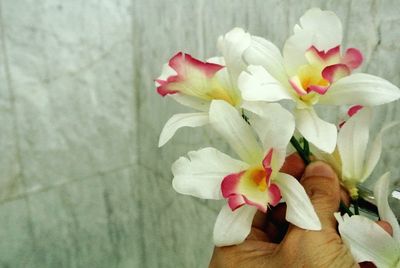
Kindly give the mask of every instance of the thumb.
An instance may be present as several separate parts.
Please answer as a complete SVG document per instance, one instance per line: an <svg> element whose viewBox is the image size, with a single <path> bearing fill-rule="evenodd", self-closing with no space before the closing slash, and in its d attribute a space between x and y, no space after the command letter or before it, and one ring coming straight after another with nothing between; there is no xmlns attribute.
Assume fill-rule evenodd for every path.
<svg viewBox="0 0 400 268"><path fill-rule="evenodd" d="M340 184L337 175L329 165L320 161L310 163L306 168L302 178L300 181L308 195L321 222L323 230L331 228L336 229L336 221L334 217L334 212L338 211L340 199Z"/></svg>

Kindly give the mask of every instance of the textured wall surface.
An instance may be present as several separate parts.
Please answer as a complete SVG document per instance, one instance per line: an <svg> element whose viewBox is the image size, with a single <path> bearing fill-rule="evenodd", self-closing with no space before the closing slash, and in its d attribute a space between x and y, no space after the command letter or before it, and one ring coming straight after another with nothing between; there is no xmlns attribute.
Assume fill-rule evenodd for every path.
<svg viewBox="0 0 400 268"><path fill-rule="evenodd" d="M268 38L280 47L291 32L292 27L304 11L313 6L334 10L342 20L345 30L345 46L359 47L365 56L362 71L381 76L400 86L400 8L397 1L360 1L338 0L334 1L228 0L165 1L159 0L0 0L0 267L206 267L212 251L212 230L215 218L221 204L179 195L172 191L170 165L174 160L188 151L211 145L221 148L227 147L206 128L180 130L176 137L162 149L156 148L158 136L163 125L172 114L186 109L155 94L153 79L158 76L162 64L180 49L199 58L207 58L216 54L216 38L237 25L255 34ZM385 138L385 151L376 173L389 169L399 178L400 174L398 167L400 142L394 131ZM373 133L384 123L400 117L398 102L377 109ZM337 118L337 109L329 109L324 113L331 118Z"/></svg>

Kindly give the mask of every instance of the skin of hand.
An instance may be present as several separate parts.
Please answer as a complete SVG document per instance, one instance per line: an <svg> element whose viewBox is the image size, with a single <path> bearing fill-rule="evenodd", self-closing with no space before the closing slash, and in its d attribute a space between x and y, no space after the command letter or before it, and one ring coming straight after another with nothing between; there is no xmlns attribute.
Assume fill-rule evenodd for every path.
<svg viewBox="0 0 400 268"><path fill-rule="evenodd" d="M250 234L242 244L226 247L215 247L209 268L272 267L306 267L310 268L317 267L339 267L343 268L352 267L376 267L371 263L358 264L353 258L349 250L345 245L337 232L337 223L333 215L339 208L340 199L349 204L349 198L346 191L341 188L337 175L329 165L320 161L316 161L305 167L303 161L296 153L287 158L281 171L298 178L308 194L322 225L322 231L312 231L304 230L288 223L285 219L286 206L282 203L269 210L266 214L259 212L255 216ZM392 232L390 225L385 222L376 222L388 232Z"/></svg>

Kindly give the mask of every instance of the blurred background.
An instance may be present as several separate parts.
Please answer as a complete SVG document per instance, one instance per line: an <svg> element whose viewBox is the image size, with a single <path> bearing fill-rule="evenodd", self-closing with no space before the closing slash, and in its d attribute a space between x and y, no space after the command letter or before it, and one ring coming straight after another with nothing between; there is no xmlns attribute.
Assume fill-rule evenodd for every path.
<svg viewBox="0 0 400 268"><path fill-rule="evenodd" d="M212 251L212 228L221 203L204 201L175 193L172 188L170 166L173 161L190 150L212 145L226 152L227 146L207 128L183 129L163 148L157 148L158 136L163 125L173 113L189 110L156 94L153 81L160 73L162 64L180 49L202 60L217 55L216 42L218 36L237 26L268 39L281 48L301 15L311 7L334 10L341 19L344 27L344 47L359 47L366 59L360 70L383 77L400 86L400 8L396 0L379 1L369 0L360 1L236 0L164 0L0 0L0 267L207 267ZM389 169L394 177L400 178L398 164L400 159L398 131L393 131L384 137L385 150L372 179ZM400 118L400 106L397 102L376 109L372 134L385 123ZM339 118L336 107L322 110L325 117L333 122Z"/></svg>

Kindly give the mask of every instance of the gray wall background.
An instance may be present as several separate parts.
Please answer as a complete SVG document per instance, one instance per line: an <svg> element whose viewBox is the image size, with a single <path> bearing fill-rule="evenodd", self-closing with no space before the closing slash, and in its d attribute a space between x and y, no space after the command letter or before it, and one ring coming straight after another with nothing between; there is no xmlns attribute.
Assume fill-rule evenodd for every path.
<svg viewBox="0 0 400 268"><path fill-rule="evenodd" d="M212 251L212 228L221 204L179 195L172 190L170 166L174 160L188 151L211 145L226 150L225 145L206 128L181 130L173 140L160 150L156 146L160 130L168 118L176 112L188 110L155 94L153 79L158 76L162 66L174 53L181 50L203 59L216 55L216 38L236 26L242 27L254 34L266 37L281 47L294 25L306 9L315 6L335 11L342 20L345 30L345 46L359 47L366 58L361 71L381 76L400 86L400 9L397 1L349 0L316 1L242 0L175 0L171 1L153 0L0 0L0 267L206 267ZM399 147L398 130L387 136L384 154L375 174L379 174L389 168L398 178ZM384 123L400 117L398 102L378 108L373 133ZM337 108L324 110L325 115L332 120L337 118Z"/></svg>

